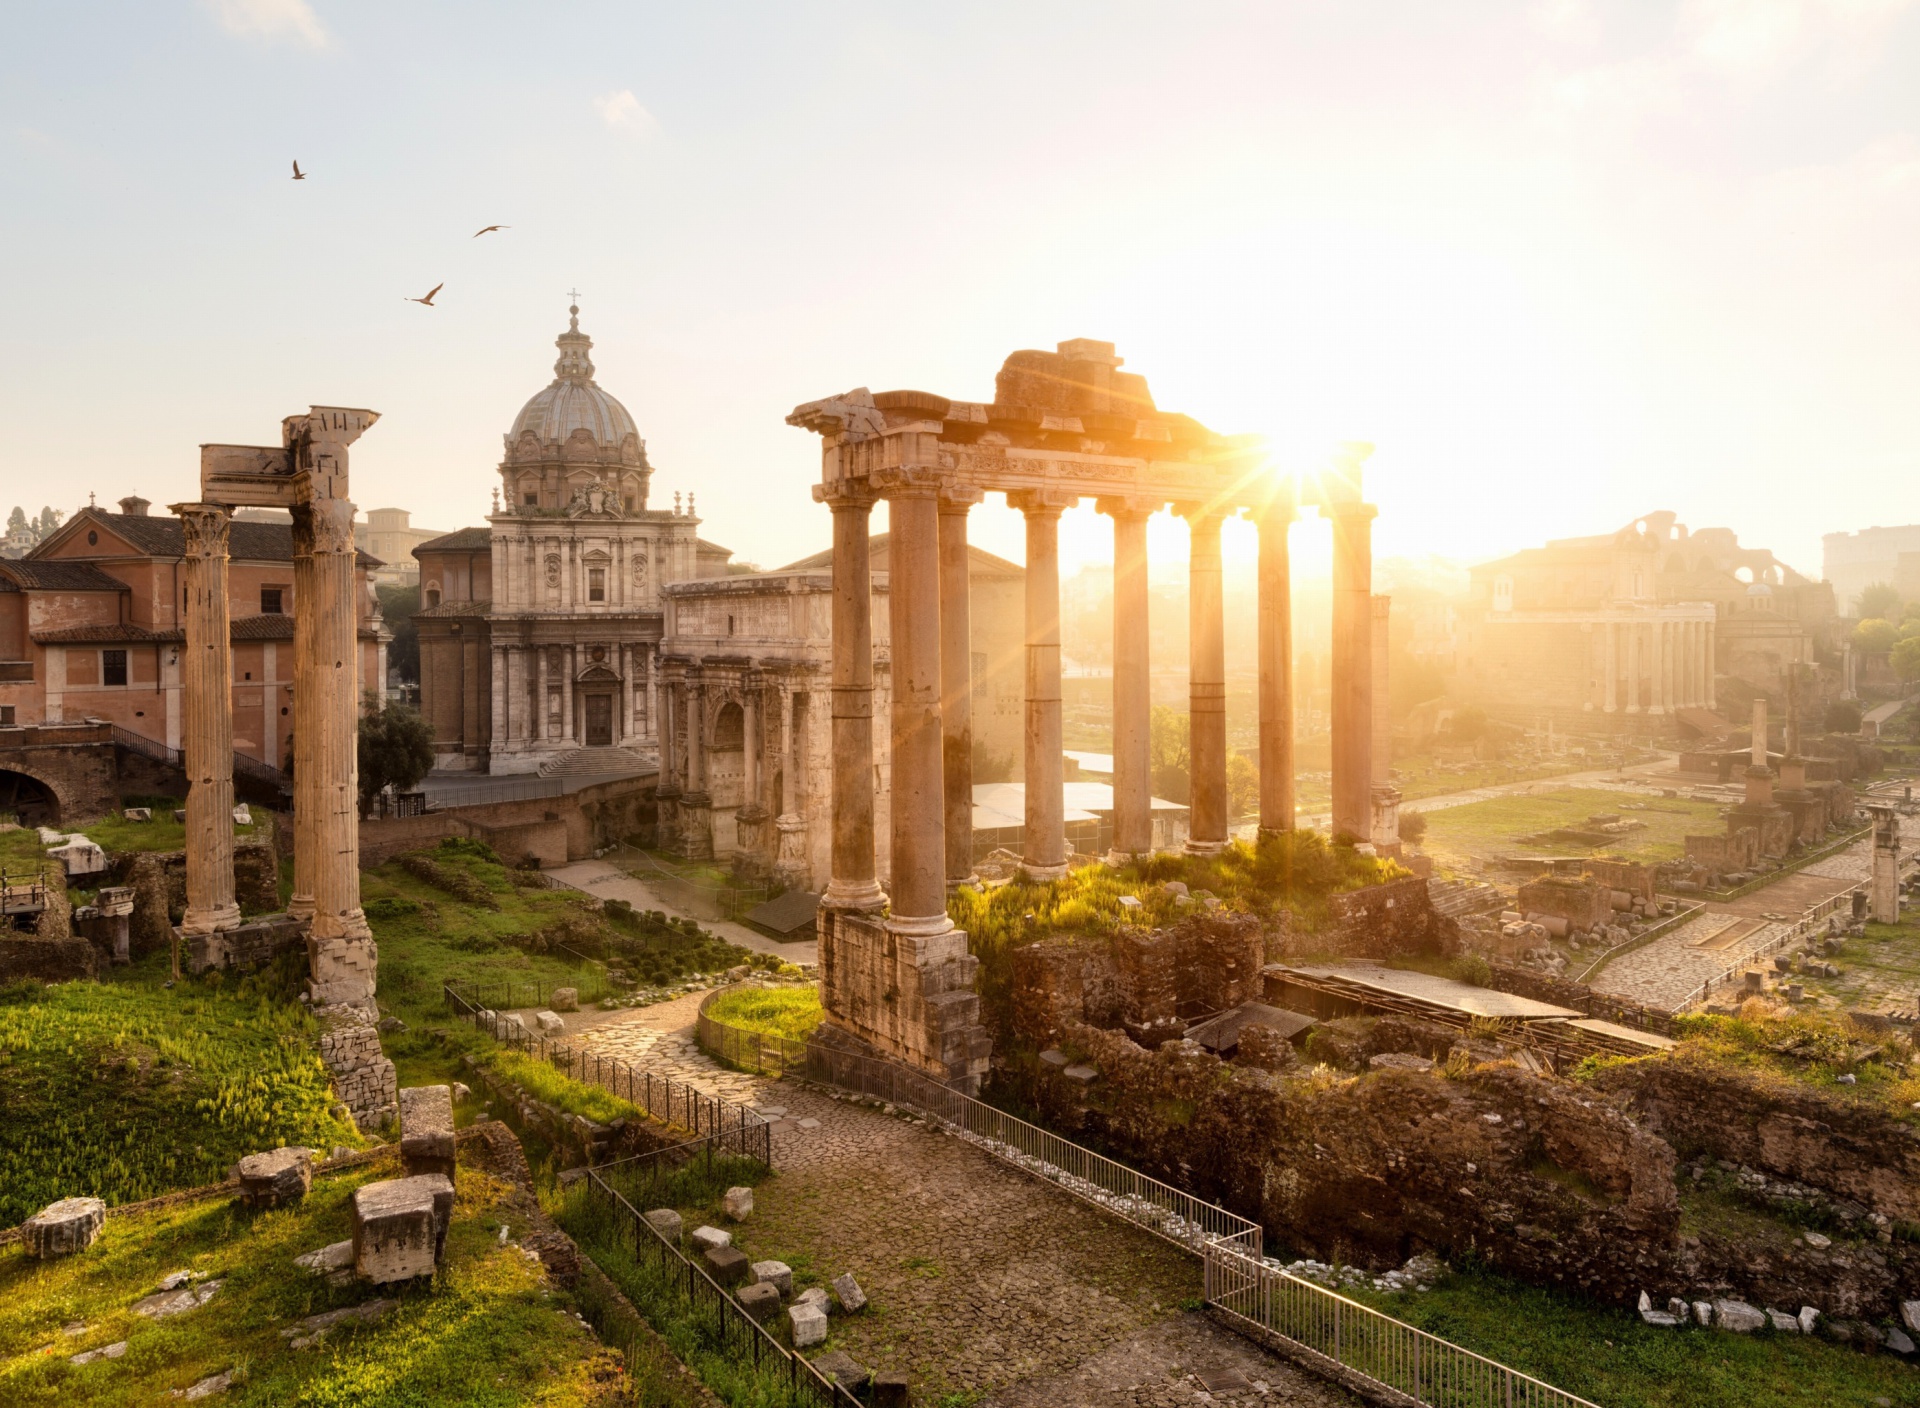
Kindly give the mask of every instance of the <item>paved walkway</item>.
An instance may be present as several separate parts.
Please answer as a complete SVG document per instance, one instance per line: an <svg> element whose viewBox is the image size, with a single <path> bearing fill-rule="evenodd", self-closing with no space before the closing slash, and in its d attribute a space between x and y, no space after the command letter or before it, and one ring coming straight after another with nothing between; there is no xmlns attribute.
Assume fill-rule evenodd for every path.
<svg viewBox="0 0 1920 1408"><path fill-rule="evenodd" d="M1008 1408L1166 1408L1212 1401L1351 1408L1355 1400L1180 1307L1200 1296L1199 1265L1190 1255L1079 1202L906 1115L889 1115L809 1086L724 1071L693 1044L698 995L615 1015L580 1030L581 1047L626 1058L718 1094L755 1104L773 1119L775 1176L757 1188L755 1214L733 1234L752 1258L786 1260L803 1284L823 1284L846 1270L855 1274L871 1303L858 1317L835 1317L828 1349L843 1349L871 1368L905 1369L913 1378L916 1402L939 1403L953 1394L992 1395L985 1401ZM1210 1400L1193 1375L1231 1367L1267 1388Z"/></svg>
<svg viewBox="0 0 1920 1408"><path fill-rule="evenodd" d="M552 868L545 872L553 881L605 899L624 899L640 910L658 910L674 914L685 914L664 900L652 887L607 860L586 860ZM812 940L784 944L732 921L699 919L700 926L722 938L756 952L774 954L793 964L814 964L817 960L817 943Z"/></svg>

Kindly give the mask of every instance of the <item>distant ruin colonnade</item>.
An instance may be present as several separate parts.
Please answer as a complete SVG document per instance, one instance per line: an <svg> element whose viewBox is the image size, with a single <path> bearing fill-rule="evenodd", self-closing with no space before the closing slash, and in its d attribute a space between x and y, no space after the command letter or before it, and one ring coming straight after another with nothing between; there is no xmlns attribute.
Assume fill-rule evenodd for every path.
<svg viewBox="0 0 1920 1408"><path fill-rule="evenodd" d="M985 1072L988 1049L971 986L975 963L946 913L947 886L971 879L971 750L945 736L953 700L967 694L966 592L943 580L942 564L964 560L967 510L988 492L1001 492L1026 522L1024 871L1037 880L1066 874L1058 529L1060 514L1088 497L1115 523L1113 864L1151 852L1151 783L1146 518L1170 506L1190 523L1191 853L1216 853L1228 843L1221 523L1249 511L1260 530L1260 830L1267 835L1295 827L1288 527L1302 505L1295 486L1266 471L1256 445L1154 410L1141 378L1120 376L1111 343L1063 342L1057 354L1015 352L1001 372L994 404L964 403L921 392L854 392L797 407L788 422L822 435L823 472L814 497L834 510L833 864L820 926L823 1001L836 1037L967 1086ZM1373 821L1371 521L1377 510L1362 500L1361 469L1371 447L1354 445L1314 484L1310 503L1333 522L1335 551L1333 826L1336 835L1368 841ZM865 545L872 506L890 503L891 790L888 889L882 892L875 867L870 584Z"/></svg>

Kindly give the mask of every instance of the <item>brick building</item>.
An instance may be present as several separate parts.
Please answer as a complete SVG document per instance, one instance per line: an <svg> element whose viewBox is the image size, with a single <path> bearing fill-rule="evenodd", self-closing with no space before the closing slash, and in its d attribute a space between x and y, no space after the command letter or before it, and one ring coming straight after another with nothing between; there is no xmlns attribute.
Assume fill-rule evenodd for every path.
<svg viewBox="0 0 1920 1408"><path fill-rule="evenodd" d="M176 755L181 745L182 525L173 515L149 515L149 501L129 496L117 514L86 506L21 559L0 561L0 772L37 777L14 729L98 719ZM295 720L292 690L293 556L289 525L235 521L230 532L230 586L235 752L272 768L284 768ZM365 688L384 694L386 630L366 578L377 560L360 553L359 673ZM112 803L91 797L70 802L84 811Z"/></svg>

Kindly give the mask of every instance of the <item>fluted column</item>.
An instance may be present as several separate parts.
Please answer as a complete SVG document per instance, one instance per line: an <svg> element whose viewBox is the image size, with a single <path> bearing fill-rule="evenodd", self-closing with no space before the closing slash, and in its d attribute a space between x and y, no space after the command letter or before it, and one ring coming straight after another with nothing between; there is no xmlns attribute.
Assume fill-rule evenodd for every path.
<svg viewBox="0 0 1920 1408"><path fill-rule="evenodd" d="M874 753L872 731L873 692L869 523L874 497L863 488L818 486L814 494L831 508L833 517L832 736L833 785L831 871L823 906L840 909L875 909L886 901L875 877Z"/></svg>
<svg viewBox="0 0 1920 1408"><path fill-rule="evenodd" d="M188 934L209 934L239 925L233 872L232 680L227 588L230 517L226 509L199 502L170 506L182 520L185 544L181 578L186 597L185 644L181 671L185 706L184 761L190 785L186 805L186 904L181 929Z"/></svg>
<svg viewBox="0 0 1920 1408"><path fill-rule="evenodd" d="M967 512L984 496L977 490L943 485L938 502L941 720L943 763L945 876L948 884L964 883L973 877L970 571Z"/></svg>
<svg viewBox="0 0 1920 1408"><path fill-rule="evenodd" d="M318 818L324 803L324 791L315 752L316 731L308 726L317 709L318 683L312 678L314 615L310 604L314 599L312 513L309 505L297 504L291 509L294 595L293 714L293 780L294 864L292 889L287 911L292 918L311 920L314 912L314 848L319 832Z"/></svg>
<svg viewBox="0 0 1920 1408"><path fill-rule="evenodd" d="M946 911L945 791L942 734L942 546L938 485L931 472L898 468L875 480L888 500L890 520L889 585L891 675L890 931L925 936L944 933L953 927Z"/></svg>
<svg viewBox="0 0 1920 1408"><path fill-rule="evenodd" d="M1258 516L1258 708L1260 761L1259 834L1270 835L1295 829L1295 786L1289 530L1297 512L1290 488L1273 499Z"/></svg>
<svg viewBox="0 0 1920 1408"><path fill-rule="evenodd" d="M1067 874L1064 826L1064 767L1060 653L1058 527L1060 514L1077 501L1077 496L1044 489L1008 493L1008 503L1024 513L1026 528L1025 604L1026 684L1024 758L1024 870L1032 879L1051 880Z"/></svg>
<svg viewBox="0 0 1920 1408"><path fill-rule="evenodd" d="M1366 841L1371 831L1371 523L1378 509L1359 501L1355 498L1330 504L1333 544L1332 663L1332 804L1334 836Z"/></svg>
<svg viewBox="0 0 1920 1408"><path fill-rule="evenodd" d="M1179 510L1190 522L1190 833L1186 848L1192 854L1211 854L1223 849L1228 838L1228 805L1226 763L1223 596L1220 532L1224 514L1213 505L1188 505Z"/></svg>
<svg viewBox="0 0 1920 1408"><path fill-rule="evenodd" d="M1113 779L1114 826L1109 862L1117 865L1152 853L1151 788L1151 703L1147 520L1159 505L1148 501L1102 497L1096 507L1113 519L1114 551L1112 697L1114 774Z"/></svg>

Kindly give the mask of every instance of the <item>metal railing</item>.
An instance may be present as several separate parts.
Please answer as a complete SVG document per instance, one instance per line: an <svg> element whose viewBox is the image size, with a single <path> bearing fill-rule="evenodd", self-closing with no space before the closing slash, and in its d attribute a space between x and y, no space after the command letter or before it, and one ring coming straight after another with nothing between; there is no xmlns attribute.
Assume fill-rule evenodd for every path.
<svg viewBox="0 0 1920 1408"><path fill-rule="evenodd" d="M807 1360L783 1344L749 1314L702 1267L680 1253L598 1169L589 1169L585 1180L591 1198L620 1222L623 1234L631 1236L637 1263L651 1259L666 1275L676 1290L682 1288L697 1321L712 1324L719 1350L734 1362L750 1361L757 1370L770 1365L783 1374L795 1402L807 1408L859 1408L859 1400L838 1383L825 1377Z"/></svg>
<svg viewBox="0 0 1920 1408"><path fill-rule="evenodd" d="M894 1063L824 1048L816 1043L808 1046L806 1072L808 1078L921 1110L993 1156L1189 1251L1199 1252L1221 1242L1257 1259L1262 1254L1262 1229L1257 1224L1013 1116L964 1093Z"/></svg>
<svg viewBox="0 0 1920 1408"><path fill-rule="evenodd" d="M1225 1246L1209 1246L1204 1257L1204 1297L1230 1326L1257 1339L1275 1336L1307 1351L1313 1356L1434 1408L1598 1408L1595 1404Z"/></svg>
<svg viewBox="0 0 1920 1408"><path fill-rule="evenodd" d="M790 1070L802 1070L807 1062L808 1041L777 1036L731 1025L709 1015L709 1007L720 997L749 985L735 984L708 994L699 1005L695 1037L702 1050L741 1069L778 1078Z"/></svg>
<svg viewBox="0 0 1920 1408"><path fill-rule="evenodd" d="M529 1032L518 1020L506 1017L479 1001L480 985L443 984L443 1001L451 1011L509 1048L541 1060L575 1080L599 1086L662 1121L701 1136L737 1132L744 1145L756 1142L760 1152L753 1155L771 1164L771 1127L763 1117L744 1105L702 1091L687 1082L653 1072L614 1057L588 1051ZM539 990L543 984L501 984L510 997L519 989Z"/></svg>

